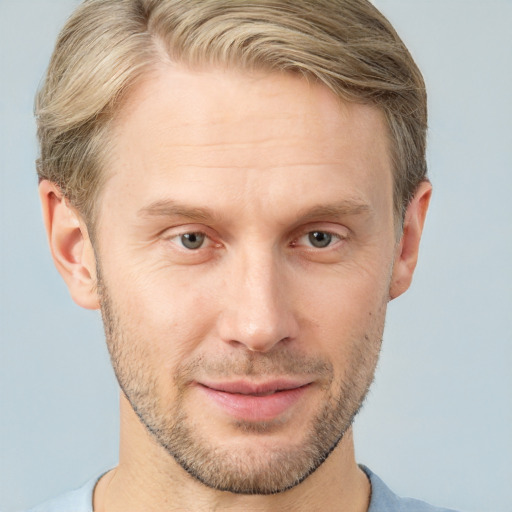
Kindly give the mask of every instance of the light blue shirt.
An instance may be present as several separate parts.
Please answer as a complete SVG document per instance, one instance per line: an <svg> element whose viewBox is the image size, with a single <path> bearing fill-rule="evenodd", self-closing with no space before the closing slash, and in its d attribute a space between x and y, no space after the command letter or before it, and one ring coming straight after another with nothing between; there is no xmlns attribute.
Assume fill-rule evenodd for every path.
<svg viewBox="0 0 512 512"><path fill-rule="evenodd" d="M399 497L388 488L381 479L364 466L360 466L367 475L371 484L371 500L368 512L456 512L448 509L434 507L424 502L415 499ZM32 509L27 512L93 512L93 496L94 488L99 478L94 478L79 489L72 491Z"/></svg>

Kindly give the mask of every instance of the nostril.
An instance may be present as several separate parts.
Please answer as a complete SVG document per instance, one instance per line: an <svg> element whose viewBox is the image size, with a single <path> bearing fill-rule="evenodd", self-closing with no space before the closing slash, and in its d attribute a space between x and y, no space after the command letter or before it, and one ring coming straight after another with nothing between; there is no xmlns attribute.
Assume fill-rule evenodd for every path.
<svg viewBox="0 0 512 512"><path fill-rule="evenodd" d="M238 342L251 352L267 352L274 348L276 345L283 344L287 343L292 338L288 337L285 337L273 342L270 338L267 342L263 341L259 343L255 342L250 343Z"/></svg>

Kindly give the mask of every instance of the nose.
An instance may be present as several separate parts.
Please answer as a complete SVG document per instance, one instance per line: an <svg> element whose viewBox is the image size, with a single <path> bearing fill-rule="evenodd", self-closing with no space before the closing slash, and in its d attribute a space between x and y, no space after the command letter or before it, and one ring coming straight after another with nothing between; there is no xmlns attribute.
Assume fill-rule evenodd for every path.
<svg viewBox="0 0 512 512"><path fill-rule="evenodd" d="M268 352L277 344L295 339L298 331L298 327L292 304L290 285L283 269L271 254L253 254L240 259L232 270L226 283L224 308L220 316L218 328L220 337L223 341L235 346L240 345L253 352Z"/></svg>

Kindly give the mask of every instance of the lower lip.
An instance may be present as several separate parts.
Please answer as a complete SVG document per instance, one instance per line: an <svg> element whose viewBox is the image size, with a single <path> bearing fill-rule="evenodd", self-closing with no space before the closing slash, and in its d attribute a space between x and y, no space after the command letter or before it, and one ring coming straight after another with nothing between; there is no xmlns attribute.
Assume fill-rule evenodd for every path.
<svg viewBox="0 0 512 512"><path fill-rule="evenodd" d="M270 421L281 415L297 403L306 392L310 385L306 385L301 387L276 392L270 395L262 396L247 395L227 392L217 390L203 386L198 386L205 394L223 410L231 416L241 421L259 422Z"/></svg>

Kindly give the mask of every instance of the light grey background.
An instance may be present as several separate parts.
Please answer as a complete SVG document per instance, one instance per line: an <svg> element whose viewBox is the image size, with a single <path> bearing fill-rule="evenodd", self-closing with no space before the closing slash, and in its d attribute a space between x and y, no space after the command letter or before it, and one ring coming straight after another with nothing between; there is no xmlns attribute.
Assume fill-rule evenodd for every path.
<svg viewBox="0 0 512 512"><path fill-rule="evenodd" d="M512 511L512 234L512 100L512 1L504 0L377 0L377 4L396 26L424 72L429 91L430 111L429 164L435 191L427 224L416 278L410 292L390 305L383 354L373 389L355 428L358 460L374 469L396 492L471 512L483 511L506 512ZM15 511L74 487L115 464L117 455L118 406L116 385L109 366L99 316L74 305L53 266L42 227L34 166L36 147L32 111L33 95L44 71L55 37L77 0L0 0L0 199L1 241L0 466L0 511Z"/></svg>

